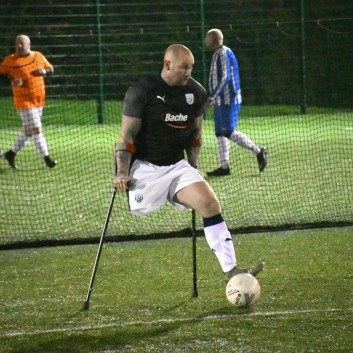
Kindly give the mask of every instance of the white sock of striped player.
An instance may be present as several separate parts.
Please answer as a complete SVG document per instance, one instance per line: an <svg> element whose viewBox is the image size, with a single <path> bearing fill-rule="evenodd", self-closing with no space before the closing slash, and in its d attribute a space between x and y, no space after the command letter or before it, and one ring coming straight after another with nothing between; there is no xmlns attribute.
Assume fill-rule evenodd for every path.
<svg viewBox="0 0 353 353"><path fill-rule="evenodd" d="M204 231L207 242L209 246L216 256L221 266L223 272L228 272L236 266L236 257L233 243L231 235L221 215L217 215L208 219L204 219ZM212 225L207 225L207 224L217 223ZM215 222L222 221L219 223Z"/></svg>
<svg viewBox="0 0 353 353"><path fill-rule="evenodd" d="M12 151L16 153L20 151L28 142L29 140L29 136L28 138L22 130L18 135L12 147Z"/></svg>
<svg viewBox="0 0 353 353"><path fill-rule="evenodd" d="M222 136L218 136L220 137L217 137L217 147L218 155L220 159L221 163L221 167L227 169L225 168L229 168L229 155L230 147L229 142L227 138Z"/></svg>
<svg viewBox="0 0 353 353"><path fill-rule="evenodd" d="M43 134L44 133L38 133L40 134L33 135L33 140L37 150L42 157L48 156L48 149L46 140Z"/></svg>
<svg viewBox="0 0 353 353"><path fill-rule="evenodd" d="M240 132L234 130L230 137L230 140L234 142L238 145L252 152L256 155L258 155L261 151L260 147L259 147L248 137L244 134Z"/></svg>

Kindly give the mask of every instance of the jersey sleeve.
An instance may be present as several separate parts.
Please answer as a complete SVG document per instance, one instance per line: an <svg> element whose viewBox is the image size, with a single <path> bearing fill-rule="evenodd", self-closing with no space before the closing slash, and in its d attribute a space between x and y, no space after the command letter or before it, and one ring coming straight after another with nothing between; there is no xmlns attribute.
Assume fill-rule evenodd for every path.
<svg viewBox="0 0 353 353"><path fill-rule="evenodd" d="M37 57L38 64L40 69L53 69L53 64L52 66L42 53L39 52L35 52Z"/></svg>
<svg viewBox="0 0 353 353"><path fill-rule="evenodd" d="M1 75L5 75L9 74L9 67L7 67L7 64L8 58L5 58L0 65L0 73Z"/></svg>
<svg viewBox="0 0 353 353"><path fill-rule="evenodd" d="M123 110L123 114L131 117L138 118L142 119L143 112L145 107L145 101L146 93L144 84L140 82L130 87L127 91L124 98Z"/></svg>

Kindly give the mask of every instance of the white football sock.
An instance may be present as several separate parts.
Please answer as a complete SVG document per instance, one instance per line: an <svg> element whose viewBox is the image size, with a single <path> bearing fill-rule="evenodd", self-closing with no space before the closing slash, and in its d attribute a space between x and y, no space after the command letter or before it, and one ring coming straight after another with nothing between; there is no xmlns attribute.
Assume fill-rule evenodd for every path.
<svg viewBox="0 0 353 353"><path fill-rule="evenodd" d="M27 143L30 137L27 137L23 131L21 131L18 135L13 145L12 150L12 151L16 153L20 151Z"/></svg>
<svg viewBox="0 0 353 353"><path fill-rule="evenodd" d="M218 136L220 137L217 137L217 147L218 155L220 159L222 169L223 168L229 168L229 153L230 149L229 142L227 138L222 136Z"/></svg>
<svg viewBox="0 0 353 353"><path fill-rule="evenodd" d="M231 140L241 147L247 149L252 152L256 155L258 155L261 151L260 147L259 147L248 137L244 134L238 131L233 131L233 132L230 137L230 141Z"/></svg>
<svg viewBox="0 0 353 353"><path fill-rule="evenodd" d="M38 133L40 134L33 135L33 141L35 145L37 150L42 157L48 156L48 149L46 140L43 134L44 133Z"/></svg>
<svg viewBox="0 0 353 353"><path fill-rule="evenodd" d="M205 235L207 242L211 249L215 254L222 268L223 272L228 272L236 266L236 257L233 243L231 235L227 227L225 221L212 226L205 227L204 229Z"/></svg>

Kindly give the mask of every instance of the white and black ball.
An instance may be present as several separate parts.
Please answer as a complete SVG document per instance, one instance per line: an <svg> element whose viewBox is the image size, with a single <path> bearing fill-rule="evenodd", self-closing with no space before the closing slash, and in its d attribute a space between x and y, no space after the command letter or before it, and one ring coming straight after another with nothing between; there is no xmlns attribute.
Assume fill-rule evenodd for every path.
<svg viewBox="0 0 353 353"><path fill-rule="evenodd" d="M250 307L255 305L258 301L260 297L261 288L259 283L255 277L248 273L242 273L232 277L228 282L226 288L226 295L229 302L234 305L238 307Z"/></svg>

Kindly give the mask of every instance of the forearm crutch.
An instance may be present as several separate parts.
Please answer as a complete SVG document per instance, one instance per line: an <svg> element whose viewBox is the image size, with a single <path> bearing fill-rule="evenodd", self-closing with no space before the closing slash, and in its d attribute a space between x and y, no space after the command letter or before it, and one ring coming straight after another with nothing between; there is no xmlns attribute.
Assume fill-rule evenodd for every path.
<svg viewBox="0 0 353 353"><path fill-rule="evenodd" d="M111 198L104 225L101 236L95 261L93 268L91 277L88 289L87 295L82 307L82 310L86 310L89 309L89 304L91 293L92 292L96 274L98 266L98 264L101 254L103 245L111 214L114 202L115 197L117 192L117 188L115 187L112 192Z"/></svg>
<svg viewBox="0 0 353 353"><path fill-rule="evenodd" d="M198 297L197 278L197 267L196 248L196 217L195 210L192 210L192 226L191 230L192 234L192 256L193 276L193 288L192 297Z"/></svg>

